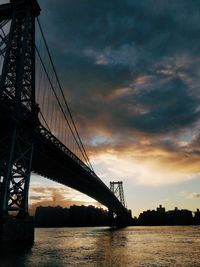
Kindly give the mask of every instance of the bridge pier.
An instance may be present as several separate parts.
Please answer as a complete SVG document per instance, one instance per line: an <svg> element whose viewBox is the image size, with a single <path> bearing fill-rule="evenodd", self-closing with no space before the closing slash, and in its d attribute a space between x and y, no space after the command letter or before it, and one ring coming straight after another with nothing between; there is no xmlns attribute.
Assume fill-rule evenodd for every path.
<svg viewBox="0 0 200 267"><path fill-rule="evenodd" d="M112 227L116 227L118 228L130 226L132 222L132 217L131 210L127 210L127 213L123 214L124 215L118 214L117 214L114 212L110 210L109 209L110 221L110 226Z"/></svg>
<svg viewBox="0 0 200 267"><path fill-rule="evenodd" d="M25 246L31 246L34 242L34 222L33 217L28 216L25 218L20 218L9 216L5 217L0 218L0 247L8 247L17 248Z"/></svg>

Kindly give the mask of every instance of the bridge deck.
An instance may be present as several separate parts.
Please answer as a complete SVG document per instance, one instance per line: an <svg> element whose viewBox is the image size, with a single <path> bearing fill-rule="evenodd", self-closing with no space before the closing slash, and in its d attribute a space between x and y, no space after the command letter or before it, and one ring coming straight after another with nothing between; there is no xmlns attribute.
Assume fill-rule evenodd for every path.
<svg viewBox="0 0 200 267"><path fill-rule="evenodd" d="M37 130L35 148L32 170L36 173L60 183L75 189L95 199L107 207L111 210L117 213L126 213L127 211L121 203L110 190L99 178L99 177L69 150L54 136L44 127L40 125Z"/></svg>

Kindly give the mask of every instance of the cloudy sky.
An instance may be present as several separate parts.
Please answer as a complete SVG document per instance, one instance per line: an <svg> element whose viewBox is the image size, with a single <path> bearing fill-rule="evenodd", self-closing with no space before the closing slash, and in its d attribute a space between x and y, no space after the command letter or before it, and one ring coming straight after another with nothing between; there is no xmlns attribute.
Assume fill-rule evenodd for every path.
<svg viewBox="0 0 200 267"><path fill-rule="evenodd" d="M111 181L123 180L124 184L125 196L129 207L135 216L143 210L155 208L159 204L163 204L168 210L176 207L194 210L200 206L200 52L200 9L199 0L176 0L172 1L160 0L58 0L38 0L42 9L40 20L45 30L45 35L58 72L87 151L96 172L107 185ZM36 200L39 195L55 200L55 192L60 196L61 200L84 201L91 201L80 194L68 189L64 190L58 185L53 184L47 180L33 177L31 190L32 201ZM38 194L38 189L47 188Z"/></svg>

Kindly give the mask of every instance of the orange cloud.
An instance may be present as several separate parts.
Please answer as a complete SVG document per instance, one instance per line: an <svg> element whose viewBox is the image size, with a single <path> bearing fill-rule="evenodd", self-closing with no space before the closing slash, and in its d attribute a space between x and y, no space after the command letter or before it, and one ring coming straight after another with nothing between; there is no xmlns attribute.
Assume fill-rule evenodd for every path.
<svg viewBox="0 0 200 267"><path fill-rule="evenodd" d="M30 189L30 193L29 202L30 202L29 209L31 214L33 215L35 211L35 209L39 206L56 206L69 207L72 205L88 205L101 206L101 205L92 199L78 192L66 187L62 186L46 186L46 187L39 184L35 185L36 184L33 184Z"/></svg>

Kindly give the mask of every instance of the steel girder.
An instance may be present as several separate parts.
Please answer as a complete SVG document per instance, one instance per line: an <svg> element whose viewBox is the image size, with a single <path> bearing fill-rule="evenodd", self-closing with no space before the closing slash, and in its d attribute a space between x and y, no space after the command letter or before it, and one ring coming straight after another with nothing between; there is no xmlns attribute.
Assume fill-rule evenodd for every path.
<svg viewBox="0 0 200 267"><path fill-rule="evenodd" d="M123 186L123 182L121 181L117 181L119 182L110 182L110 189L113 193L119 200L124 207L126 208L125 200L124 195Z"/></svg>

